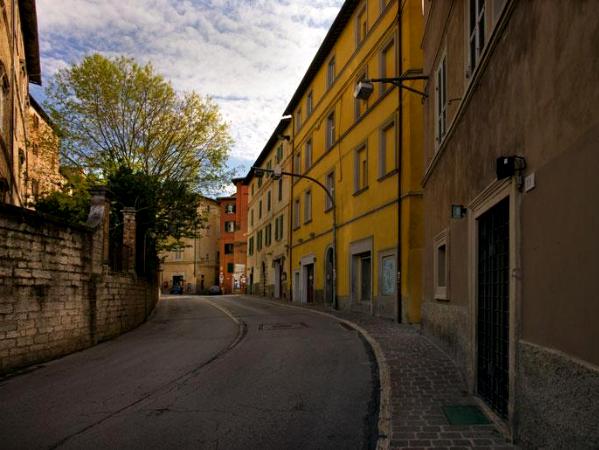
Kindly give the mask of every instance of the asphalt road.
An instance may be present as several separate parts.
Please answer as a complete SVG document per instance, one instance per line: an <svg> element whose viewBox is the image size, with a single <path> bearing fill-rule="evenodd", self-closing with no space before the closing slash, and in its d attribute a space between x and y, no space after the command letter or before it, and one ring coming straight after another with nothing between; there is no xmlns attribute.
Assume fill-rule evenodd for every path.
<svg viewBox="0 0 599 450"><path fill-rule="evenodd" d="M376 370L369 351L356 332L343 327L336 320L310 312L262 301L231 296L209 297L176 297L162 298L152 318L139 328L116 339L43 365L35 370L0 381L0 448L5 449L172 449L362 449L374 445L377 402Z"/></svg>

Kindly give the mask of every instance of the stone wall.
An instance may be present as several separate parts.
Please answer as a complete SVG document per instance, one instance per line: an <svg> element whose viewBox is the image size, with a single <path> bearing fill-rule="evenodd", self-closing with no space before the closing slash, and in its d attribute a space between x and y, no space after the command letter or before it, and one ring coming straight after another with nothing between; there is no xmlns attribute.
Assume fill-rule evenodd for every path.
<svg viewBox="0 0 599 450"><path fill-rule="evenodd" d="M102 193L95 196L88 227L72 227L25 209L4 205L0 205L0 374L22 367L51 359L91 346L100 341L114 337L141 324L151 312L157 300L157 288L154 283L137 277L134 272L114 273L106 266L107 256L107 220L108 204Z"/></svg>

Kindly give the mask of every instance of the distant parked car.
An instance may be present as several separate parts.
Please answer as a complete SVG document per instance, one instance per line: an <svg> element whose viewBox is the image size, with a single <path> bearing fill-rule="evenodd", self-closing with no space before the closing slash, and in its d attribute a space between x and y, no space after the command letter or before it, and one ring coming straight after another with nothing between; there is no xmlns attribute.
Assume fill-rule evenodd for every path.
<svg viewBox="0 0 599 450"><path fill-rule="evenodd" d="M221 294L221 290L219 286L217 285L212 285L208 290L208 294L211 295L219 295Z"/></svg>
<svg viewBox="0 0 599 450"><path fill-rule="evenodd" d="M170 291L170 294L176 294L180 295L183 293L183 289L182 286L178 285L171 287Z"/></svg>

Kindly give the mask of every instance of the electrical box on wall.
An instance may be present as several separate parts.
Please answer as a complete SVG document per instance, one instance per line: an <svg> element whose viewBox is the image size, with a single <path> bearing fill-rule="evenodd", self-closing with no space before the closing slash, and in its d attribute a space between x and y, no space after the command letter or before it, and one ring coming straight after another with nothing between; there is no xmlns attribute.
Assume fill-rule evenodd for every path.
<svg viewBox="0 0 599 450"><path fill-rule="evenodd" d="M516 158L513 156L509 156L507 157L503 157L497 158L496 165L496 175L499 180L513 176L515 174L516 166Z"/></svg>

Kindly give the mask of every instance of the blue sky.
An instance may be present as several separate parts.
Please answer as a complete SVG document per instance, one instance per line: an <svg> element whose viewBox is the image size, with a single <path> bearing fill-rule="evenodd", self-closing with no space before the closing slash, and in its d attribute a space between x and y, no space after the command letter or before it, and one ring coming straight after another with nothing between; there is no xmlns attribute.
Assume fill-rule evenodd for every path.
<svg viewBox="0 0 599 450"><path fill-rule="evenodd" d="M244 175L265 144L342 4L342 0L37 0L37 9L43 77L47 79L60 68L79 61L85 54L99 52L108 56L122 54L134 57L142 62L151 61L156 70L172 81L177 90L194 90L204 95L211 95L219 105L224 119L229 122L235 143L229 163L230 167L242 167L237 175ZM43 90L33 88L32 93L38 99L43 99Z"/></svg>

